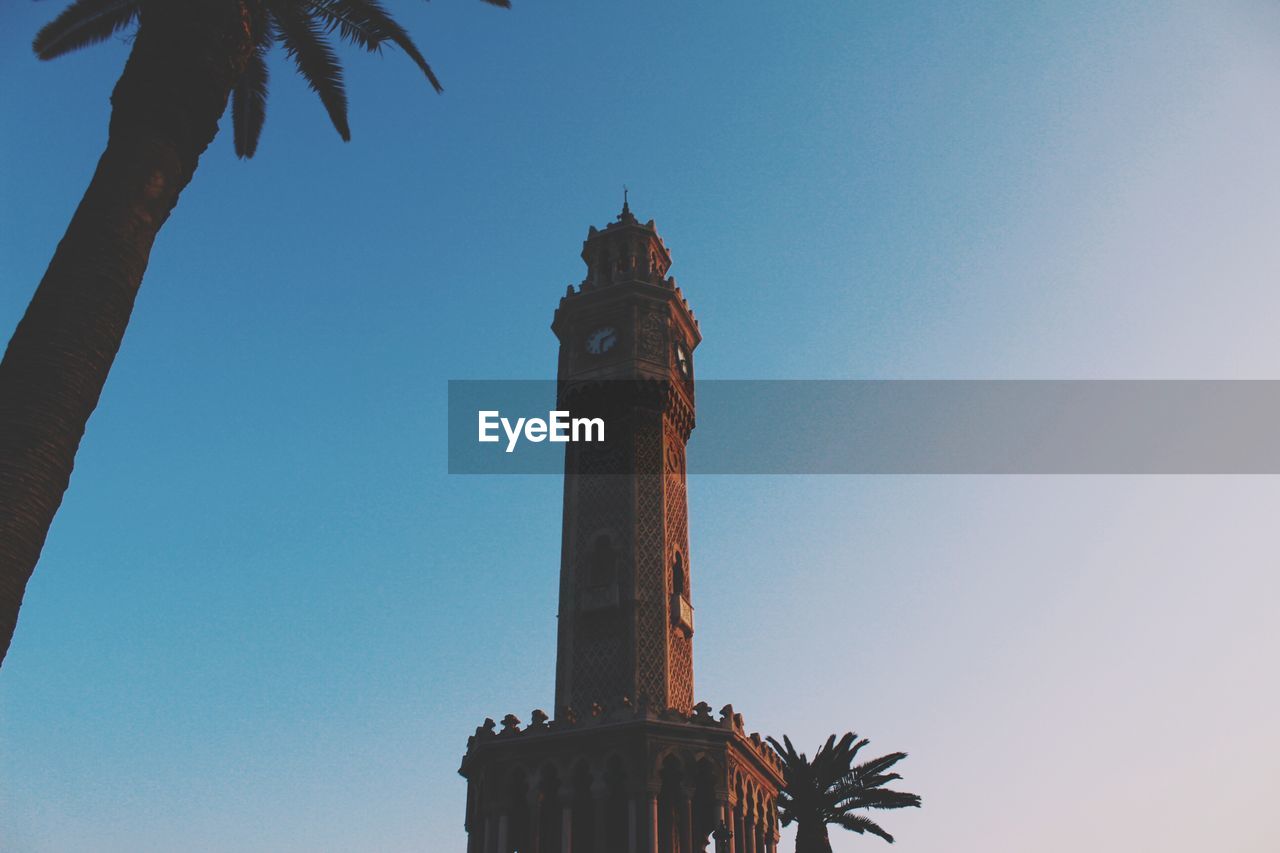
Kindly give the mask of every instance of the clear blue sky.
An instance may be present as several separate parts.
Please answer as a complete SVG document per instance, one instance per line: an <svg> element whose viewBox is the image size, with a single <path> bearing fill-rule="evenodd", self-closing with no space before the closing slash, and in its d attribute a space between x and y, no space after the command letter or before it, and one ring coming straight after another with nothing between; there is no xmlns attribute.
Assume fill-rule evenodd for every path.
<svg viewBox="0 0 1280 853"><path fill-rule="evenodd" d="M616 214L624 181L639 216L656 218L706 338L698 353L701 378L1276 378L1280 210L1280 12L1272 2L692 3L520 2L508 13L468 0L391 3L446 83L436 98L404 57L346 52L354 141L341 144L315 98L276 55L267 124L257 158L237 162L225 135L215 143L158 242L122 352L89 429L0 678L0 847L22 851L461 849L464 785L454 771L477 722L551 704L560 518L557 479L447 477L443 433L448 378L550 377L556 349L547 324L566 283L581 279L580 240ZM749 728L815 745L828 733L854 727L885 751L907 749L907 787L925 795L924 810L884 816L903 853L1274 851L1280 842L1277 641L1280 599L1273 478L703 478L690 483L698 697L742 710ZM61 2L9 3L0 35L0 316L6 335L20 316L102 151L110 91L128 47L116 42L47 64L30 56L29 39ZM877 848L878 840L836 837L836 853Z"/></svg>

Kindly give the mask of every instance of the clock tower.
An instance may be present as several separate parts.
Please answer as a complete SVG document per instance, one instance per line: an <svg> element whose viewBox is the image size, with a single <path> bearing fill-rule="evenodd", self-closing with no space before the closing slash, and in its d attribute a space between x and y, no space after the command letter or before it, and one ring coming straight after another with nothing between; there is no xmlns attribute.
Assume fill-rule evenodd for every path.
<svg viewBox="0 0 1280 853"><path fill-rule="evenodd" d="M559 408L602 415L606 425L606 444L567 444L560 588L556 708L577 711L630 699L689 713L693 705L692 635L693 629L684 450L694 424L693 352L701 339L697 322L668 271L672 259L651 221L641 225L625 203L619 218L602 230L591 228L581 254L589 272L581 285L562 299L551 327L559 339Z"/></svg>
<svg viewBox="0 0 1280 853"><path fill-rule="evenodd" d="M692 649L694 631L685 454L695 422L694 352L701 340L698 323L669 271L672 259L652 220L641 224L625 202L620 215L603 229L590 228L582 250L587 276L562 297L551 327L559 341L557 409L604 420L606 442L566 444L554 717L534 709L526 726L513 714L475 729L459 772L468 780L466 823L471 853L704 853L717 829L732 853L776 853L776 799L782 780L779 760L757 734L746 735L741 716L726 704L716 718L707 702L695 702Z"/></svg>

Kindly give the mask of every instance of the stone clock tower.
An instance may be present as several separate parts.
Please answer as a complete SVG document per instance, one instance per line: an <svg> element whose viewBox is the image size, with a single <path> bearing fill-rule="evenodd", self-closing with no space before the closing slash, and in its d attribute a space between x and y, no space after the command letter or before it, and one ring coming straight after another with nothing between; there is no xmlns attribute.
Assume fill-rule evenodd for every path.
<svg viewBox="0 0 1280 853"><path fill-rule="evenodd" d="M469 741L460 772L468 781L468 853L697 853L707 850L714 832L733 853L774 853L777 839L776 796L782 780L778 760L757 734L745 735L741 716L725 705L717 719L706 702L695 703L692 654L693 618L685 453L695 419L693 354L701 339L696 319L668 271L672 260L652 221L641 224L625 203L619 217L602 230L591 227L582 250L587 276L563 296L551 327L560 341L557 408L606 421L606 443L568 443L566 453L554 719L535 709L526 727L511 713L498 725L488 719Z"/></svg>
<svg viewBox="0 0 1280 853"><path fill-rule="evenodd" d="M672 260L651 222L641 225L625 204L618 221L601 231L591 228L582 253L589 272L581 287L563 298L552 326L560 341L559 371L560 408L604 415L608 444L569 444L566 456L556 699L557 710L615 703L625 697L689 713L693 705L692 637L693 633L685 474L685 446L694 424L693 352L701 339L696 320L673 281L665 277Z"/></svg>

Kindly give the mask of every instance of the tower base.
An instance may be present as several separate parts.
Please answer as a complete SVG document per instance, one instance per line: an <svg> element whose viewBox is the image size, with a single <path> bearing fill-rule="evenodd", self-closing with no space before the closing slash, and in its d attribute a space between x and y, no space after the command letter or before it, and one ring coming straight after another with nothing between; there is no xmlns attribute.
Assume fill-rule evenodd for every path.
<svg viewBox="0 0 1280 853"><path fill-rule="evenodd" d="M589 716L548 721L540 711L524 729L513 715L504 719L501 732L491 719L475 731L459 771L468 781L467 824L469 853L723 853L775 853L778 839L776 801L783 779L780 761L758 734L745 735L741 716L726 705L718 720L702 702L687 716L675 710L655 711L625 704L609 713L597 706Z"/></svg>

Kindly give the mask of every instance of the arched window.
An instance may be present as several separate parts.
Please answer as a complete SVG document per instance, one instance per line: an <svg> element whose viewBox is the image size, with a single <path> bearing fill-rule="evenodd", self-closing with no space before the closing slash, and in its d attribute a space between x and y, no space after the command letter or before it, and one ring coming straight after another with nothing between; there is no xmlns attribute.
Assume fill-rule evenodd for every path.
<svg viewBox="0 0 1280 853"><path fill-rule="evenodd" d="M672 562L671 573L671 590L670 609L671 621L685 632L687 636L691 636L693 629L693 609L689 599L689 593L687 569L682 555L677 551Z"/></svg>

